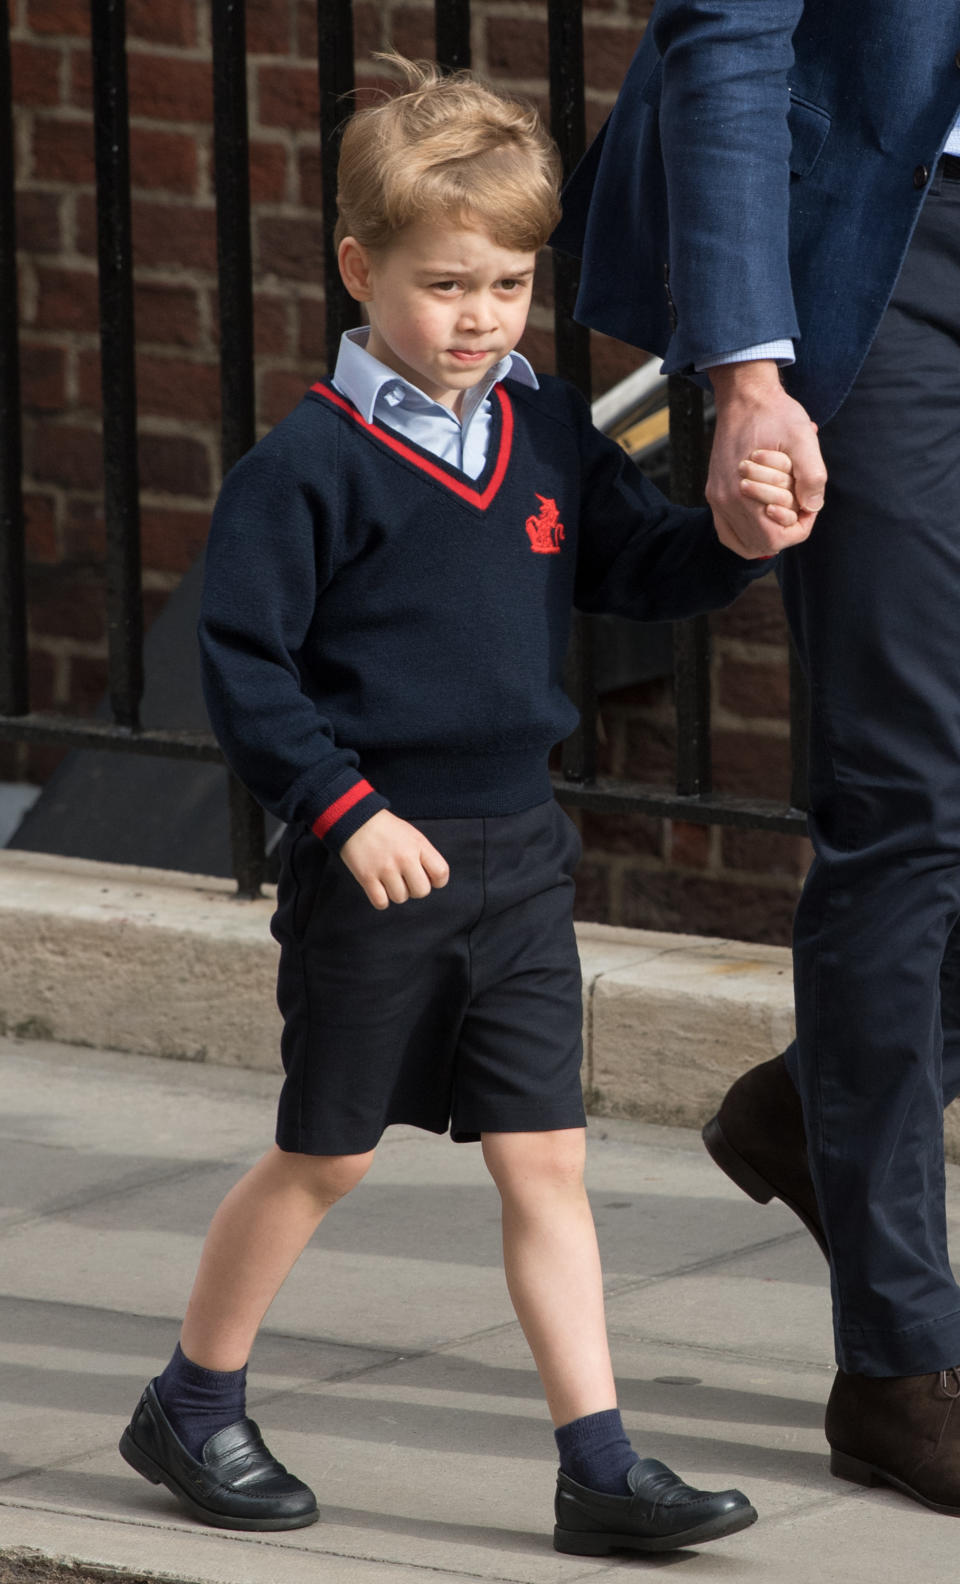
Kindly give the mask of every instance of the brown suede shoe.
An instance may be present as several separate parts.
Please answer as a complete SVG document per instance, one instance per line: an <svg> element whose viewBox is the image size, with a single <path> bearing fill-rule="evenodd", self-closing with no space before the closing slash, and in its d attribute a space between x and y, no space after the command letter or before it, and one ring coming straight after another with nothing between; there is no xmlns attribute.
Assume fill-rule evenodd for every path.
<svg viewBox="0 0 960 1584"><path fill-rule="evenodd" d="M800 1218L828 1260L829 1254L809 1169L801 1103L781 1055L746 1071L729 1089L717 1114L703 1128L704 1145L718 1166L749 1196L763 1205L775 1196Z"/></svg>
<svg viewBox="0 0 960 1584"><path fill-rule="evenodd" d="M825 1429L831 1448L831 1472L838 1477L869 1486L885 1483L942 1515L960 1516L960 1371L954 1368L937 1373L895 1378L876 1378L838 1372L827 1406Z"/></svg>

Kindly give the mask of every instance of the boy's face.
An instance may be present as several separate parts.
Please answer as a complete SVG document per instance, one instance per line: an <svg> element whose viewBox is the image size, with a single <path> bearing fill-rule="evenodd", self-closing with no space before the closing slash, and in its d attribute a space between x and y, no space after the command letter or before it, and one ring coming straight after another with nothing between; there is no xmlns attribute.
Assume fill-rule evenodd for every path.
<svg viewBox="0 0 960 1584"><path fill-rule="evenodd" d="M366 350L438 402L459 412L464 391L477 384L495 363L513 349L523 333L530 303L536 254L502 247L482 229L423 221L407 226L386 249L370 251L349 237L340 246L340 269L350 294L366 304L371 328Z"/></svg>

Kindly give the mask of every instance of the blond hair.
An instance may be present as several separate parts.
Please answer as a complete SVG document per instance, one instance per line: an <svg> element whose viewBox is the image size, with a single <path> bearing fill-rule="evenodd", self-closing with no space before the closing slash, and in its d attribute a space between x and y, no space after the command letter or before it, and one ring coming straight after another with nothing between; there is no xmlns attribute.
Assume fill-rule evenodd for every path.
<svg viewBox="0 0 960 1584"><path fill-rule="evenodd" d="M412 221L443 219L483 226L500 246L527 252L541 248L559 220L560 157L535 108L500 93L465 70L445 76L430 62L412 62L394 54L383 56L403 75L405 89L354 115L345 127L339 156L336 243L351 235L368 248L384 247Z"/></svg>

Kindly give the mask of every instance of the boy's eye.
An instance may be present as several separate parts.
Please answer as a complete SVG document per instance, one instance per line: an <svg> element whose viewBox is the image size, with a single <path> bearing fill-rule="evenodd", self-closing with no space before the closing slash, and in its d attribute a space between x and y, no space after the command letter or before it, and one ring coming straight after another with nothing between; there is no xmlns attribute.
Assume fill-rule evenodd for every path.
<svg viewBox="0 0 960 1584"><path fill-rule="evenodd" d="M433 289L439 291L448 293L456 290L458 283L455 281L448 280L446 281L439 281L434 283Z"/></svg>

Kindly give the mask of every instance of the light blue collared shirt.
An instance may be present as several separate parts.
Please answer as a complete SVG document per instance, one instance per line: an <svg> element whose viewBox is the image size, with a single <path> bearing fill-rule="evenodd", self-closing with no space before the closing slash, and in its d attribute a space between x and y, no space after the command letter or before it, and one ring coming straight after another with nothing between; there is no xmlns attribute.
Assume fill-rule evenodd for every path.
<svg viewBox="0 0 960 1584"><path fill-rule="evenodd" d="M535 373L526 358L514 351L494 364L479 383L465 391L462 418L433 399L366 351L369 325L342 334L333 380L334 387L350 400L367 422L378 422L409 439L472 478L477 478L485 467L492 423L490 396L493 386L507 376L534 389L539 388Z"/></svg>

